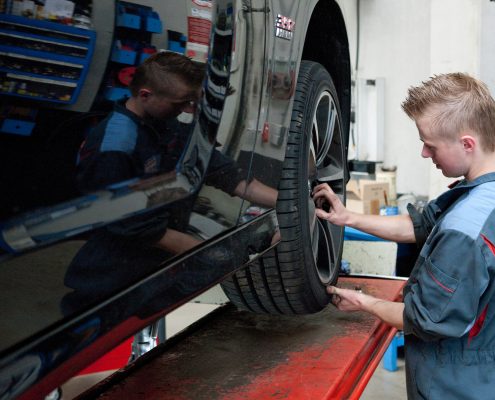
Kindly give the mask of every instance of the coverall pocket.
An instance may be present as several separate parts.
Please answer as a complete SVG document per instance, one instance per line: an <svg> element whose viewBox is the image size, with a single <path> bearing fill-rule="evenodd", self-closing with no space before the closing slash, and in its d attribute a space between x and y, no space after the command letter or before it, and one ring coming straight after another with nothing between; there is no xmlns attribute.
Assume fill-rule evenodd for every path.
<svg viewBox="0 0 495 400"><path fill-rule="evenodd" d="M426 267L422 275L421 284L423 291L423 298L425 302L425 308L429 311L430 317L433 322L438 322L442 319L444 312L450 301L458 286L458 280L446 274L433 264L431 258L426 258Z"/></svg>

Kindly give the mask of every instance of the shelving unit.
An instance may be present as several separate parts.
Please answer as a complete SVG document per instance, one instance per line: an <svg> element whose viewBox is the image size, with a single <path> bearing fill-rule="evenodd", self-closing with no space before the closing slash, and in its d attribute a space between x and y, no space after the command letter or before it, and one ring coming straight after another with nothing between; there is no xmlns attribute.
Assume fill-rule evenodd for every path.
<svg viewBox="0 0 495 400"><path fill-rule="evenodd" d="M121 82L119 78L119 73L123 68L127 68L141 64L147 58L157 51L151 44L151 38L153 33L161 33L163 28L162 23L157 13L150 7L145 6L123 1L117 1L116 6L116 21L114 41L110 58L111 63L108 73L107 80L108 84L104 92L104 96L106 100L114 101L130 95L126 85Z"/></svg>
<svg viewBox="0 0 495 400"><path fill-rule="evenodd" d="M40 20L35 20L13 15L0 14L0 93L6 95L20 97L33 100L53 103L72 104L76 102L81 88L86 78L94 50L97 34L93 31Z"/></svg>

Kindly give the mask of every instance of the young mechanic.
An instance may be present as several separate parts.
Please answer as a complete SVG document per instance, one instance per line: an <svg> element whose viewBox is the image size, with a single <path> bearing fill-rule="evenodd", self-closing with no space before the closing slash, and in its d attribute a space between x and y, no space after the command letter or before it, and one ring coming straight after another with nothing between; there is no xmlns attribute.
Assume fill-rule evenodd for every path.
<svg viewBox="0 0 495 400"><path fill-rule="evenodd" d="M494 399L495 364L495 102L485 84L463 73L449 73L435 76L418 87L411 87L402 107L408 116L415 121L423 147L421 155L425 158L430 158L446 177L464 177L436 200L429 202L421 214L409 204L409 215L389 216L361 215L348 211L328 186L324 184L316 187L314 193L318 216L340 226L347 225L388 240L400 242L415 242L422 248L403 294L404 303L386 301L355 291L329 286L328 291L335 306L342 311L367 311L405 333L406 380L408 399ZM327 213L320 207L328 202L331 209Z"/></svg>

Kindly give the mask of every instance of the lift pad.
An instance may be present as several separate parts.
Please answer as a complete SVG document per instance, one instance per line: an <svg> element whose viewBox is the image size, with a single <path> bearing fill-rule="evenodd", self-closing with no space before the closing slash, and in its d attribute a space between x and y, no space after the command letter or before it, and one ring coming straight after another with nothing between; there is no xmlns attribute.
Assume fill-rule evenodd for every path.
<svg viewBox="0 0 495 400"><path fill-rule="evenodd" d="M77 399L156 399L221 399L225 400L256 399L358 399L397 330L382 323L376 318L363 312L345 313L339 311L330 305L320 313L306 316L277 316L259 315L238 311L230 306L224 307L180 334L146 354L135 362L83 394ZM339 279L339 286L353 289L360 288L363 292L391 301L400 300L404 281L379 278L343 277Z"/></svg>

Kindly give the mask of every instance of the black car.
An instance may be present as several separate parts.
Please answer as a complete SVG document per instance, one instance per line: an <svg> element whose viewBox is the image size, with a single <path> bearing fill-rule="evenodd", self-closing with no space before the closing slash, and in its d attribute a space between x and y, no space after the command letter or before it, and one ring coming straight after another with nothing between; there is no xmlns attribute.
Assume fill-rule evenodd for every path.
<svg viewBox="0 0 495 400"><path fill-rule="evenodd" d="M269 314L302 314L318 312L329 303L324 286L337 280L343 243L343 229L316 218L311 189L318 183L328 183L344 201L347 176L347 149L350 115L350 60L345 23L339 5L334 0L196 1L195 15L163 3L158 11L163 18L179 15L174 22L185 27L197 18L210 22L202 100L193 119L182 123L189 133L179 156L168 172L116 183L90 193L79 193L75 184L77 151L89 129L108 114L110 102L105 97L109 76L122 66L113 57L115 39L130 34L118 23L123 14L133 14L132 4L102 0L92 4L93 37L88 36L81 74L72 65L61 78L57 69L63 66L57 46L85 47L74 38L90 31L82 28L57 28L61 24L40 22L29 18L0 14L0 33L16 41L0 44L3 63L0 70L2 118L1 123L0 292L1 321L0 338L0 398L41 398L114 346L219 282L230 300L241 309ZM147 249L141 252L139 243L128 237L117 244L106 242L104 232L133 222L144 229L162 219L201 243L184 253L174 254ZM273 205L247 193L236 197L208 184L209 162L216 152L230 159L252 179L259 181L261 188L278 193ZM93 254L116 246L114 261L104 265L92 260ZM56 43L56 49L28 48L28 42ZM84 271L73 267L78 258L87 263ZM27 124L33 129L26 134L13 134ZM137 249L129 261L127 249ZM116 25L107 23L115 15ZM13 133L8 127L17 123ZM69 87L75 91L61 93Z"/></svg>

